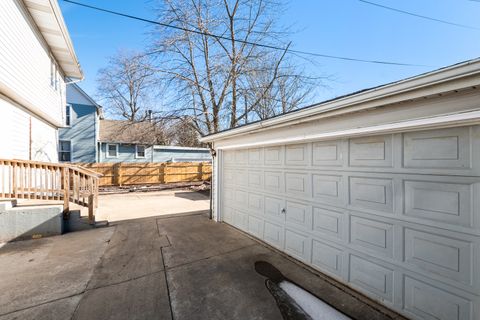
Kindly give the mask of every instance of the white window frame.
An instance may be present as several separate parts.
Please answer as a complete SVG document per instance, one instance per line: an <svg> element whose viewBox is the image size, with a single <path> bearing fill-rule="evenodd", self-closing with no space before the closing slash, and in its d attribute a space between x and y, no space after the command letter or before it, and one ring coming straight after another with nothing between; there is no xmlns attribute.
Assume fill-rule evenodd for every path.
<svg viewBox="0 0 480 320"><path fill-rule="evenodd" d="M61 140L59 140L59 148L58 153L59 161L62 162L72 162L73 154L73 148L71 140L63 139ZM70 150L68 151L62 151L61 148L61 143L63 142L69 142L70 148ZM70 159L69 161L65 161L61 160L60 153L68 153L66 152L70 153Z"/></svg>
<svg viewBox="0 0 480 320"><path fill-rule="evenodd" d="M135 145L135 158L138 159L145 159L146 157L146 146L144 145ZM139 156L138 153L138 147L142 147L144 148L143 152L144 154L143 156Z"/></svg>
<svg viewBox="0 0 480 320"><path fill-rule="evenodd" d="M72 106L71 104L67 104L66 106L65 113L65 124L67 127L71 127L72 115ZM68 122L67 120L68 118Z"/></svg>
<svg viewBox="0 0 480 320"><path fill-rule="evenodd" d="M119 144L111 143L107 143L106 146L106 158L118 158L119 150ZM116 155L114 156L110 156L109 151L109 146L115 146L116 150Z"/></svg>

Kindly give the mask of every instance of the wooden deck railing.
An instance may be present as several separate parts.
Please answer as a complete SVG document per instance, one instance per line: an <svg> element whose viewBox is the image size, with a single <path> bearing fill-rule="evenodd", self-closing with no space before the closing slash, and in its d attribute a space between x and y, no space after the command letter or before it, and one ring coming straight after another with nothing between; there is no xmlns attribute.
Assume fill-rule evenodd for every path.
<svg viewBox="0 0 480 320"><path fill-rule="evenodd" d="M99 179L102 175L90 170L72 165L31 161L21 160L14 160L0 159L0 198L52 200L63 201L64 213L68 213L70 202L75 203L88 208L88 218L90 223L94 223L95 219L95 209L98 205L98 195Z"/></svg>

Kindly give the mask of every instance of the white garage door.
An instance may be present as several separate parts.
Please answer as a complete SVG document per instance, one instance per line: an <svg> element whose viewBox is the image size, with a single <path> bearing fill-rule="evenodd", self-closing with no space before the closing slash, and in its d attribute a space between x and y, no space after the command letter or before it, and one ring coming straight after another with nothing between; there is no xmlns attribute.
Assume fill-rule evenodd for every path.
<svg viewBox="0 0 480 320"><path fill-rule="evenodd" d="M315 268L340 280L410 317L417 319L480 319L479 305L480 281L480 126L474 126L365 137L291 145L224 151L222 167L220 213L222 220L257 237Z"/></svg>

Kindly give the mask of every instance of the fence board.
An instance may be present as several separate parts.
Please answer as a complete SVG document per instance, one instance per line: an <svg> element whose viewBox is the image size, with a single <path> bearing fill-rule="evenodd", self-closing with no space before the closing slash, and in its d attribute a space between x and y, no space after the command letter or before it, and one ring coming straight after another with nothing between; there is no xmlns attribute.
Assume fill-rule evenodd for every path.
<svg viewBox="0 0 480 320"><path fill-rule="evenodd" d="M187 163L81 163L75 164L104 175L99 180L99 186L128 185L151 184L159 184L183 182L190 182L207 181L211 179L212 168L210 162L198 162L192 163Z"/></svg>

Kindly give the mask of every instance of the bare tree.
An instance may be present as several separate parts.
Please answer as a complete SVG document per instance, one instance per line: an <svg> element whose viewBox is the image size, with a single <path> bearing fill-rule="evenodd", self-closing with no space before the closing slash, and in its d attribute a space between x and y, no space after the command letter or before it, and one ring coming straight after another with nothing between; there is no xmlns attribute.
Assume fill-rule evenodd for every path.
<svg viewBox="0 0 480 320"><path fill-rule="evenodd" d="M204 147L206 146L199 141L199 134L194 124L194 123L190 117L183 117L174 122L176 122L172 127L173 137L174 143L179 146L188 147Z"/></svg>
<svg viewBox="0 0 480 320"><path fill-rule="evenodd" d="M156 69L164 83L170 84L175 91L172 107L182 113L192 117L192 122L197 131L202 134L213 133L227 128L231 128L248 121L249 117L263 118L274 114L298 107L310 91L302 86L304 78L301 71L286 56L288 45L284 45L283 37L286 33L277 31L276 20L282 5L273 0L159 0L158 18L160 22L176 26L181 29L174 29L159 27L154 34L156 40L152 53L156 60ZM283 51L259 45L282 45ZM261 108L267 108L266 112L261 112ZM287 73L284 67L289 65Z"/></svg>
<svg viewBox="0 0 480 320"><path fill-rule="evenodd" d="M98 96L102 100L107 112L116 117L120 117L132 121L140 121L146 119L148 116L147 110L153 109L152 103L155 95L151 93L156 89L155 73L149 61L148 57L131 52L118 52L115 56L111 57L108 66L100 70L98 74Z"/></svg>

